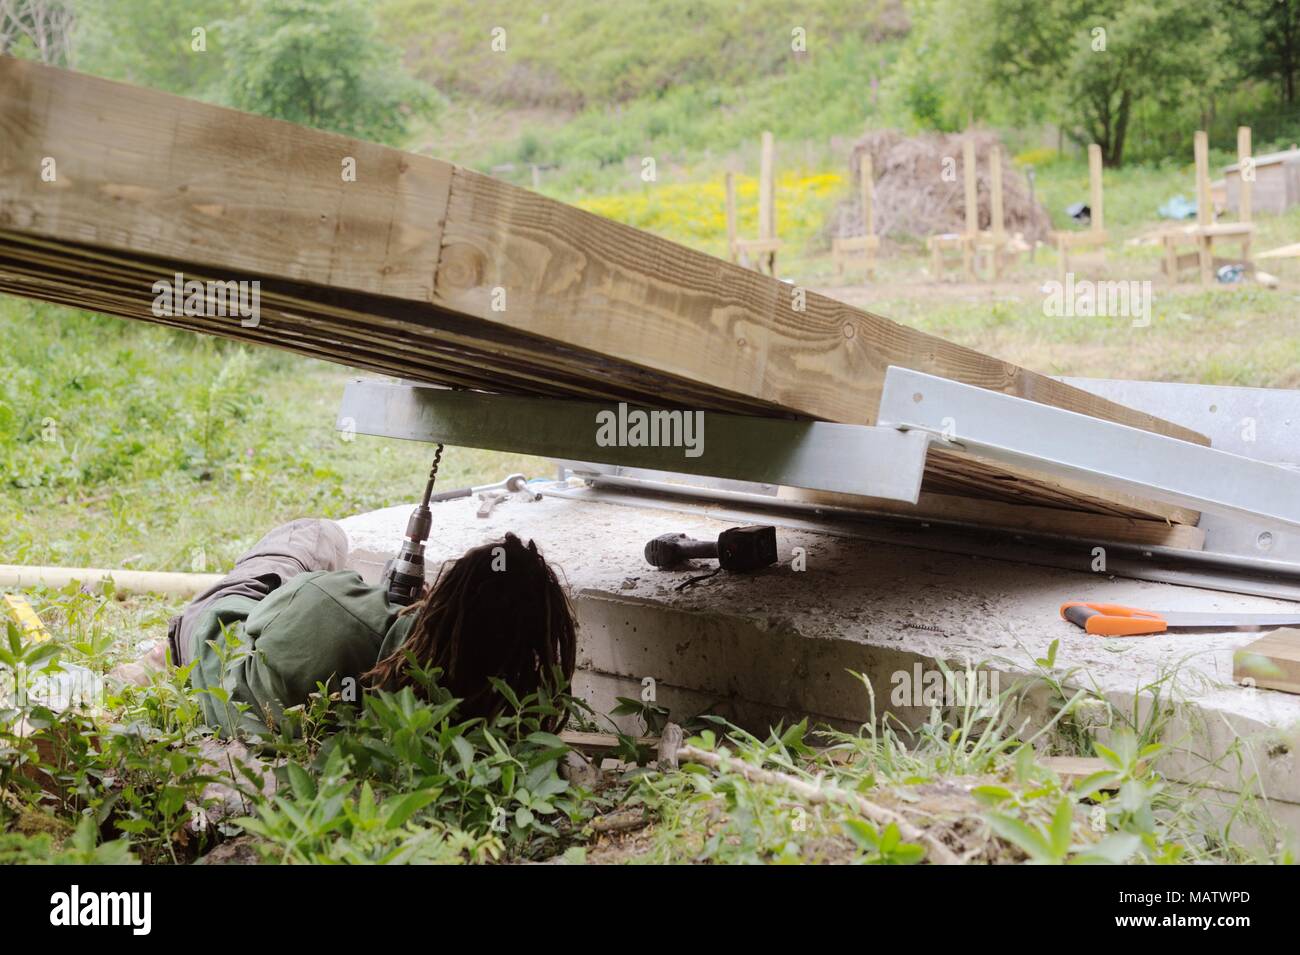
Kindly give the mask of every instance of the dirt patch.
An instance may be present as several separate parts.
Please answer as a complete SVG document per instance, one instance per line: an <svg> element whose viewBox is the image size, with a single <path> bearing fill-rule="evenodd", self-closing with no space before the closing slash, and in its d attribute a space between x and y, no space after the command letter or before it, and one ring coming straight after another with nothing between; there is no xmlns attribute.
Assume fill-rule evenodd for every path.
<svg viewBox="0 0 1300 955"><path fill-rule="evenodd" d="M257 839L249 835L243 835L222 843L194 863L200 865L259 865L265 863L256 848Z"/></svg>

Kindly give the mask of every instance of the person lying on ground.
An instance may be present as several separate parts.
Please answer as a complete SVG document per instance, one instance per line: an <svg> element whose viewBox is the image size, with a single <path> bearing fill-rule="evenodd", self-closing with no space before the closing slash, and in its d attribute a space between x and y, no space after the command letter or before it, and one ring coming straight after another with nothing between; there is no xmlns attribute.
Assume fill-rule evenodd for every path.
<svg viewBox="0 0 1300 955"><path fill-rule="evenodd" d="M284 710L306 702L319 683L359 701L365 688L396 690L409 685L421 696L425 688L411 668L442 669L438 684L460 700L460 717L490 717L506 704L490 680L499 677L520 699L542 689L566 689L575 665L575 625L571 607L555 573L530 540L526 545L514 535L472 549L442 567L434 583L408 608L388 602L386 587L366 584L356 572L341 570L347 555L347 535L332 521L303 519L275 528L237 562L230 575L200 595L169 626L168 641L137 663L119 669L124 678L147 682L149 669L193 664L189 680L198 690L205 719L225 735L246 733L265 736L279 725ZM220 697L220 687L231 697L229 706Z"/></svg>

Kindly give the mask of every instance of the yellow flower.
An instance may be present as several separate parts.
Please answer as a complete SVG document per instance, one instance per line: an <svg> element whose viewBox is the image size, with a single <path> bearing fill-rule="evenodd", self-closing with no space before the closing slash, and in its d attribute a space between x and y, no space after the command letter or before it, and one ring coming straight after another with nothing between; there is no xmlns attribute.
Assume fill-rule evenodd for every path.
<svg viewBox="0 0 1300 955"><path fill-rule="evenodd" d="M638 190L581 199L575 205L595 214L639 228L683 244L717 254L725 253L726 224L724 183L721 177L698 182L670 183L648 183ZM844 176L829 171L806 176L793 171L778 174L776 189L777 235L788 242L800 244L816 234L824 221L830 200L844 184ZM751 177L736 177L737 232L741 236L757 236L758 179Z"/></svg>

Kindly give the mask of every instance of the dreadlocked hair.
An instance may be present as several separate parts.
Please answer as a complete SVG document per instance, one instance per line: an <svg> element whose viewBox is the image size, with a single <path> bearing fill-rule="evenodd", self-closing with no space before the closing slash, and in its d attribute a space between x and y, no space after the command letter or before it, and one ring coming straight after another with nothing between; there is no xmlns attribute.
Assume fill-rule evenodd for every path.
<svg viewBox="0 0 1300 955"><path fill-rule="evenodd" d="M545 687L553 692L559 679L567 686L575 667L576 631L572 609L555 573L530 539L527 545L509 532L502 540L470 549L459 558L443 564L434 583L423 600L408 609L417 615L405 643L362 676L371 687L393 691L409 685L422 696L426 688L409 671L411 660L422 669L441 668L440 686L462 700L459 709L462 716L489 718L502 710L506 702L490 683L491 676L501 678L520 699ZM550 720L550 729L559 730L568 714Z"/></svg>

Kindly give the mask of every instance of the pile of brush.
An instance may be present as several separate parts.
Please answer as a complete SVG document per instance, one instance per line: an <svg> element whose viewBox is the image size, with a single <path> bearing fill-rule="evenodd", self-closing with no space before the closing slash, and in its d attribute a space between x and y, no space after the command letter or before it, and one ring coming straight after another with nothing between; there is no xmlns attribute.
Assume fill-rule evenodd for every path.
<svg viewBox="0 0 1300 955"><path fill-rule="evenodd" d="M910 138L892 129L868 132L854 144L850 164L853 181L850 196L831 211L826 228L827 237L862 235L863 221L857 178L862 155L871 156L875 181L873 203L876 235L897 241L921 240L934 234L963 232L965 225L964 174L961 166L963 136L972 136L975 143L979 226L983 231L991 226L990 179L988 161L990 147L1001 145L995 133L974 130L964 134L926 134ZM1028 243L1047 238L1051 225L1047 211L1032 197L1027 179L1008 157L1008 151L1002 147L1004 227L1008 234L1020 233Z"/></svg>

